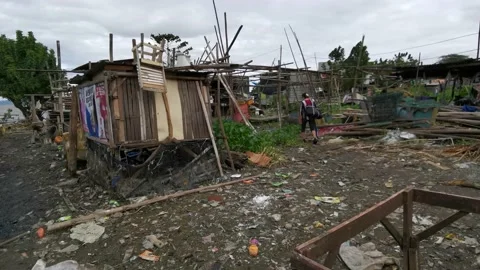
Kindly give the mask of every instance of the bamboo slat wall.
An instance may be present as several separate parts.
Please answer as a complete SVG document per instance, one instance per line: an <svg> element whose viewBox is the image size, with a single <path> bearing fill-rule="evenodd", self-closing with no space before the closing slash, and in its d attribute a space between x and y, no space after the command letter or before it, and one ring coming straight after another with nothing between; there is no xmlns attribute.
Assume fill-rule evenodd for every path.
<svg viewBox="0 0 480 270"><path fill-rule="evenodd" d="M165 140L168 136L168 127L164 102L161 93L149 91L141 91L137 77L120 77L115 78L109 82L109 92L112 93L111 108L112 117L114 120L113 127L115 144L120 145L124 143L138 143L146 141L152 142ZM173 137L178 140L185 140L204 139L209 138L208 130L202 109L196 86L199 81L175 79L166 79L167 92L173 127ZM139 99L139 93L143 94L143 111L145 120L146 138L142 141L141 132L141 113ZM202 86L202 93L206 94L206 89Z"/></svg>
<svg viewBox="0 0 480 270"><path fill-rule="evenodd" d="M209 136L207 125L205 123L205 117L202 110L201 104L201 100L199 99L195 81L178 81L178 89L182 106L183 123L184 131L184 139L191 139L208 138Z"/></svg>
<svg viewBox="0 0 480 270"><path fill-rule="evenodd" d="M138 83L138 79L134 77L118 77L110 83L112 93L113 92L118 94L118 102L112 102L114 108L112 113L115 120L114 137L117 143L136 141L141 141L141 125L140 121L141 117L140 112L139 94L143 94L143 103L145 115L146 140L158 140L157 129L157 124L155 102L155 93L148 91L141 91Z"/></svg>

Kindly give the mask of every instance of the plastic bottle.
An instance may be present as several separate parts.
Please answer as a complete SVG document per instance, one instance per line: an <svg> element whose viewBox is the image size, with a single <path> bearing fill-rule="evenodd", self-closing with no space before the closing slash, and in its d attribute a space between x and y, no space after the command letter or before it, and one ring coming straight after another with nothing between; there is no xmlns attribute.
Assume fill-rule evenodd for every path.
<svg viewBox="0 0 480 270"><path fill-rule="evenodd" d="M250 244L248 248L248 249L250 256L256 257L257 256L259 252L259 248L258 247L259 243L258 240L254 239L252 239L251 241L250 239Z"/></svg>

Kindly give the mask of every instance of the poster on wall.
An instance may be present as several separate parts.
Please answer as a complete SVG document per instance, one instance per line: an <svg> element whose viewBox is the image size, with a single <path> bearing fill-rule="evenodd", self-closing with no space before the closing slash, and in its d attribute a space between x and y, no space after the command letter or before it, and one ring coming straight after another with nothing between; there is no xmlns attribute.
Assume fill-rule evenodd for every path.
<svg viewBox="0 0 480 270"><path fill-rule="evenodd" d="M96 108L98 137L101 138L106 138L106 132L105 130L107 118L107 99L105 90L104 85L102 82L101 84L97 84L95 88L95 102Z"/></svg>
<svg viewBox="0 0 480 270"><path fill-rule="evenodd" d="M85 103L85 116L86 124L88 131L89 135L94 137L98 137L98 119L96 115L95 104L95 85L90 85L92 86L85 87L84 95Z"/></svg>
<svg viewBox="0 0 480 270"><path fill-rule="evenodd" d="M80 119L82 123L82 128L84 132L88 132L88 129L86 121L85 101L85 92L86 88L81 88L78 93L79 97L79 103L80 115Z"/></svg>

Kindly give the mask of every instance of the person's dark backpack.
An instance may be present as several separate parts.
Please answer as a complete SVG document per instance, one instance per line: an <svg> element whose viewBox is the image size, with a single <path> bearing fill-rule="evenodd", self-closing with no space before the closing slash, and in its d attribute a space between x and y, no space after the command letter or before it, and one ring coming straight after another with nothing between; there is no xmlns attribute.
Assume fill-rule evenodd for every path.
<svg viewBox="0 0 480 270"><path fill-rule="evenodd" d="M303 100L302 102L305 108L305 110L306 116L315 118L316 119L320 119L323 117L321 113L316 107L313 102L309 99L307 100Z"/></svg>

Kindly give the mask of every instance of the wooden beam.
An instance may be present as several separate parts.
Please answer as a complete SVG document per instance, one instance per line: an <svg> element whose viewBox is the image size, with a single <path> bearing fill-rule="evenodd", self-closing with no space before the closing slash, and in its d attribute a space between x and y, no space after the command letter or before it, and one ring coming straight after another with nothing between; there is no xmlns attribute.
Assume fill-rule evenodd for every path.
<svg viewBox="0 0 480 270"><path fill-rule="evenodd" d="M72 177L76 175L77 167L77 141L78 121L79 117L78 98L78 91L75 87L72 92L72 96L70 116L69 144L69 150L67 156L68 169Z"/></svg>
<svg viewBox="0 0 480 270"><path fill-rule="evenodd" d="M205 120L207 127L212 143L214 151L216 156L218 168L221 176L223 177L223 171L219 154L217 147L215 138L213 134L213 131L206 107L205 100L203 96L199 82L196 82L196 86L199 99L204 114Z"/></svg>

